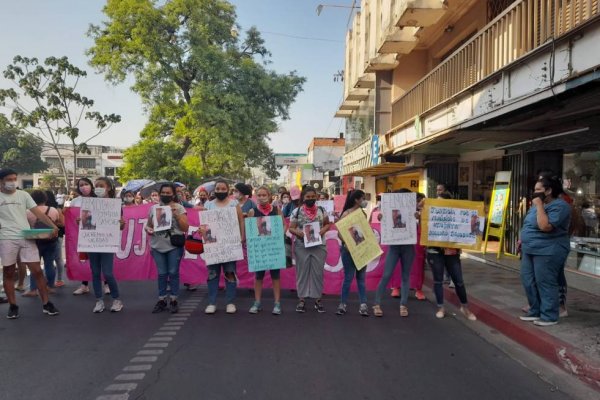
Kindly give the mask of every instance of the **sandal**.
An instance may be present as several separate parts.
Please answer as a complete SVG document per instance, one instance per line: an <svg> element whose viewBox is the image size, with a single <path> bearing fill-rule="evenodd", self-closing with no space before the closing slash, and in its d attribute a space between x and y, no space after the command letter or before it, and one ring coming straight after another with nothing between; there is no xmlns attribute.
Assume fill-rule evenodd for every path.
<svg viewBox="0 0 600 400"><path fill-rule="evenodd" d="M400 307L400 316L403 317L408 317L408 308L406 306L402 305Z"/></svg>
<svg viewBox="0 0 600 400"><path fill-rule="evenodd" d="M380 306L381 305L374 305L373 308L373 314L377 317L381 317L383 316L383 312Z"/></svg>

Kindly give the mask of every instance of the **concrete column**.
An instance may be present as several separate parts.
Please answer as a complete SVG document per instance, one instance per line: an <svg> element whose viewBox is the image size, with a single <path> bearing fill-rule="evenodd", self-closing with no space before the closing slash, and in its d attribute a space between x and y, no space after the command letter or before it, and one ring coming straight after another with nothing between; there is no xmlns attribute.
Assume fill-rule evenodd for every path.
<svg viewBox="0 0 600 400"><path fill-rule="evenodd" d="M380 71L376 73L375 86L375 108L374 129L374 133L382 136L393 127L391 125L392 107L391 100L393 80L393 71Z"/></svg>

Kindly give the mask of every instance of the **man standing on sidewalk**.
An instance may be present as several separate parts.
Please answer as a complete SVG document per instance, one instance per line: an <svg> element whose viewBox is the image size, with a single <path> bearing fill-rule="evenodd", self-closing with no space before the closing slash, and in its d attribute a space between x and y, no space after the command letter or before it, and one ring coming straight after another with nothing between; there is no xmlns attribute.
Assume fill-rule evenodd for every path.
<svg viewBox="0 0 600 400"><path fill-rule="evenodd" d="M27 218L26 210L30 210L38 220L54 230L53 235L57 236L58 228L49 217L39 210L36 204L28 193L17 189L17 172L11 169L0 169L0 257L3 267L3 284L6 295L10 304L7 318L16 319L19 315L19 309L16 303L16 299L14 283L15 275L15 266L18 259L27 265L36 282L43 305L43 313L53 316L60 313L49 300L46 282L40 266L40 257L35 241L24 239L22 231L30 228Z"/></svg>

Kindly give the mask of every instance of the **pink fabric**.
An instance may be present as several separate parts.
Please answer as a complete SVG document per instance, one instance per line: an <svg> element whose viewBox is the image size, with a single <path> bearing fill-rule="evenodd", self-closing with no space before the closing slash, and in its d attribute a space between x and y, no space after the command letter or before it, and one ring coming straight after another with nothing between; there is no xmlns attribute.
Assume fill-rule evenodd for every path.
<svg viewBox="0 0 600 400"><path fill-rule="evenodd" d="M50 208L48 212L48 216L51 220L55 222L59 219L59 215L58 211L54 208ZM31 211L27 210L27 218L30 226L33 227L37 221L36 217ZM44 214L49 206L37 206Z"/></svg>
<svg viewBox="0 0 600 400"><path fill-rule="evenodd" d="M126 224L123 232L121 249L115 256L114 274L118 280L142 280L155 279L157 275L155 265L150 252L149 240L143 228L146 222L149 209L152 205L142 205L123 208ZM80 262L76 249L77 245L78 227L75 220L79 213L79 208L70 208L65 210L67 269L69 279L78 281L85 280L91 280L89 261ZM340 242L334 226L325 236L327 251L324 279L324 294L340 294L343 279L343 267L340 256ZM204 262L200 256L186 253L181 263L180 274L181 282L195 284L205 283L208 273ZM384 252L382 256L372 261L367 267L367 272L366 282L368 290L375 290L382 275L387 246L381 246ZM237 262L237 273L239 280L239 288L253 288L254 274L249 272L246 259ZM292 289L296 287L295 280L295 268L282 269L281 276L281 286L285 289ZM199 226L199 221L198 213L188 209L188 218L191 226ZM371 224L375 235L379 239L379 224ZM266 274L264 283L266 287L271 287L270 274ZM352 290L356 291L356 285L353 281Z"/></svg>

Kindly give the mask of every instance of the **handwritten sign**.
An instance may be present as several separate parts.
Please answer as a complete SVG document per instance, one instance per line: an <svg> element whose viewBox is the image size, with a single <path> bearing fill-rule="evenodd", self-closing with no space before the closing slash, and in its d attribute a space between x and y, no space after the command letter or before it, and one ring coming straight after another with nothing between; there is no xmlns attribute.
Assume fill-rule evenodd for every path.
<svg viewBox="0 0 600 400"><path fill-rule="evenodd" d="M329 222L334 223L335 219L334 200L322 200L316 202L317 206L322 207L325 211L326 214L329 218Z"/></svg>
<svg viewBox="0 0 600 400"><path fill-rule="evenodd" d="M121 236L120 231L121 207L121 201L118 199L110 199L87 197L82 197L80 212L79 219L80 217L77 252L83 252L106 253L113 253L118 251L120 247Z"/></svg>
<svg viewBox="0 0 600 400"><path fill-rule="evenodd" d="M281 216L264 216L266 217L245 218L245 227L247 248L248 264L248 271L253 272L276 269L281 269L286 267L283 221Z"/></svg>
<svg viewBox="0 0 600 400"><path fill-rule="evenodd" d="M416 205L416 193L383 193L381 197L381 211L382 215L381 226L381 244L394 245L417 244L417 222L415 217Z"/></svg>
<svg viewBox="0 0 600 400"><path fill-rule="evenodd" d="M307 248L322 245L322 239L320 233L320 228L321 230L320 223L317 221L308 223L303 226L304 238L304 246Z"/></svg>
<svg viewBox="0 0 600 400"><path fill-rule="evenodd" d="M433 199L426 199L422 215L422 219L423 227L421 233L421 244L428 246L472 249L476 250L480 248L482 236L482 232L485 225L484 206L482 202L478 202L459 200Z"/></svg>
<svg viewBox="0 0 600 400"><path fill-rule="evenodd" d="M236 209L232 207L228 207L219 209L200 212L200 223L204 231L202 237L204 244L204 252L203 257L207 265L211 265L240 260L244 258L241 242L240 229Z"/></svg>
<svg viewBox="0 0 600 400"><path fill-rule="evenodd" d="M168 206L157 206L159 205L153 207L153 221L154 231L157 232L169 230L171 229L173 216L172 213L172 209Z"/></svg>
<svg viewBox="0 0 600 400"><path fill-rule="evenodd" d="M339 220L336 224L337 229L350 253L358 271L362 269L370 262L381 255L383 252L379 245L377 240L362 210L358 209Z"/></svg>

